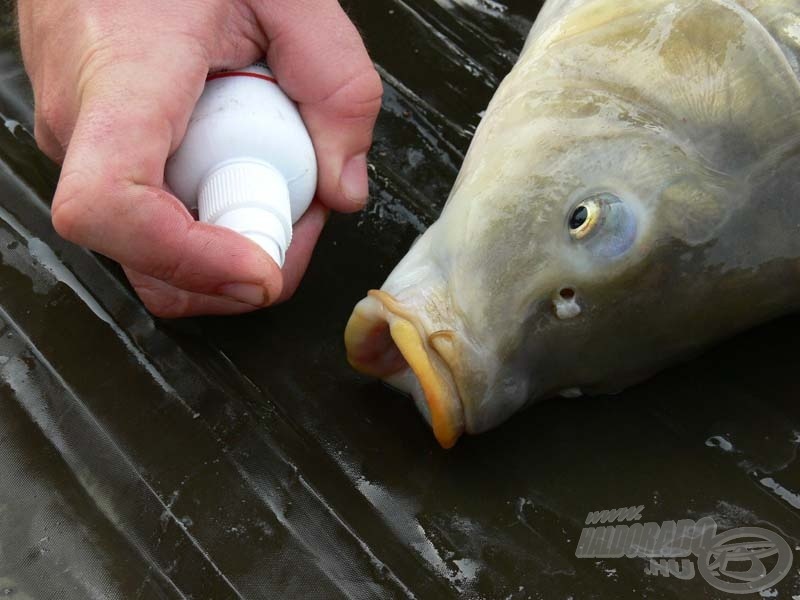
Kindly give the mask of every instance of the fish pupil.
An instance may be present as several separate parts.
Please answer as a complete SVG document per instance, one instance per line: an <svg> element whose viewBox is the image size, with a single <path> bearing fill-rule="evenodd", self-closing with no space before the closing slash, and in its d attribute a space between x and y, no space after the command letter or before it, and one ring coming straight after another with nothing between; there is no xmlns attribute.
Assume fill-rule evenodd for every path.
<svg viewBox="0 0 800 600"><path fill-rule="evenodd" d="M588 219L589 214L588 210L585 206L581 205L574 210L570 219L569 223L571 230L576 230L586 223Z"/></svg>

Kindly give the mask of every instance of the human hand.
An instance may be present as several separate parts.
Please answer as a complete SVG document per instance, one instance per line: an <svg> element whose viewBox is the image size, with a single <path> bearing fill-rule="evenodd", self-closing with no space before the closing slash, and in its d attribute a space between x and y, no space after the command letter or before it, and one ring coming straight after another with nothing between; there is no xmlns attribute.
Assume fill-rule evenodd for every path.
<svg viewBox="0 0 800 600"><path fill-rule="evenodd" d="M52 206L53 225L62 237L119 261L146 307L158 317L243 313L287 299L295 291L305 271L329 210L349 212L363 208L368 195L366 158L383 88L358 33L336 0L60 0L56 2L18 0L21 48L35 94L35 136L40 149L63 167ZM164 168L168 157L178 148L209 71L244 67L265 57L285 92L296 101L314 142L319 168L317 199L296 226L283 271L256 244L229 230L195 221L180 201L164 188Z"/></svg>

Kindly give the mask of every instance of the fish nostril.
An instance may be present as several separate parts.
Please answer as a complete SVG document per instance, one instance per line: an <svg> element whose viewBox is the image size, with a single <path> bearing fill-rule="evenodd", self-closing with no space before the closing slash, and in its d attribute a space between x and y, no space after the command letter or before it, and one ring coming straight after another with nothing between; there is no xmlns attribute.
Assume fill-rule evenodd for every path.
<svg viewBox="0 0 800 600"><path fill-rule="evenodd" d="M573 319L581 314L581 308L577 301L577 294L574 288L570 287L563 287L553 297L553 308L558 319L565 320Z"/></svg>

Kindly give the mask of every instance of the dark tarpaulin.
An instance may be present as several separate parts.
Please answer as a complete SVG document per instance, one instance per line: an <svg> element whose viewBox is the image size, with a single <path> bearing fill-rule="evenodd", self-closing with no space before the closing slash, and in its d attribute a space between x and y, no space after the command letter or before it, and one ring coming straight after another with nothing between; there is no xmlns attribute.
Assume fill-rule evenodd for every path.
<svg viewBox="0 0 800 600"><path fill-rule="evenodd" d="M588 511L643 504L645 521L714 518L721 529L757 525L781 534L795 550L800 543L800 381L797 376L799 318L785 319L744 335L617 397L549 402L533 408L492 433L462 440L453 451L442 451L408 399L348 369L341 336L351 308L367 289L377 286L443 204L483 108L514 60L539 6L535 3L452 0L373 0L348 4L385 81L385 103L372 156L372 204L365 214L332 218L304 283L293 302L249 316L165 322L154 319L139 304L114 264L59 240L49 224L48 205L58 173L31 141L32 104L7 14L0 53L0 269L0 597L27 599L288 598L724 598L699 577L690 581L645 575L645 559L578 559L574 553ZM798 559L787 577L765 595L783 599L800 597Z"/></svg>

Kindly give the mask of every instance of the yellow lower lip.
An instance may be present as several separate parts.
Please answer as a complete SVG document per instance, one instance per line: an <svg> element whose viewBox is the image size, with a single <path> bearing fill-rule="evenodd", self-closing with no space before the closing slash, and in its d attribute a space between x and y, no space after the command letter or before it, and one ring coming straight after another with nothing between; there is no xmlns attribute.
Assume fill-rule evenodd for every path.
<svg viewBox="0 0 800 600"><path fill-rule="evenodd" d="M381 304L369 304L366 310L363 304L356 308L346 328L345 340L350 364L356 369L368 375L385 378L398 373L407 366L411 368L421 385L429 411L434 435L441 446L446 449L453 448L463 431L463 418L459 400L452 384L443 372L445 368L427 346L418 328L403 314L403 310L389 294L379 291L372 291L369 296Z"/></svg>

